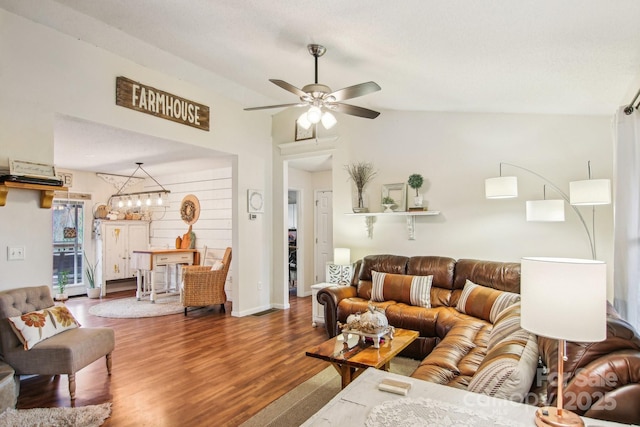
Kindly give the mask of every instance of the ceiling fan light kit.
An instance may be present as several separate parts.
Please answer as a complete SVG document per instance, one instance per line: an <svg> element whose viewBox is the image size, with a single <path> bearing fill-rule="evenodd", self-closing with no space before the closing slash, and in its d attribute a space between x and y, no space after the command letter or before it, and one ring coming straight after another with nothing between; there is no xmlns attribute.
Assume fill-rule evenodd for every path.
<svg viewBox="0 0 640 427"><path fill-rule="evenodd" d="M245 111L249 111L273 108L296 107L309 107L309 109L298 118L297 123L306 130L312 125L321 123L325 129L331 129L337 122L337 118L329 111L334 111L359 117L374 119L381 113L366 108L343 103L342 101L358 97L381 90L380 86L372 81L355 85L335 91L326 85L318 83L318 58L326 52L326 47L316 44L310 44L306 47L315 60L315 82L304 86L300 89L282 80L270 79L272 83L298 96L302 102L258 107L245 108Z"/></svg>

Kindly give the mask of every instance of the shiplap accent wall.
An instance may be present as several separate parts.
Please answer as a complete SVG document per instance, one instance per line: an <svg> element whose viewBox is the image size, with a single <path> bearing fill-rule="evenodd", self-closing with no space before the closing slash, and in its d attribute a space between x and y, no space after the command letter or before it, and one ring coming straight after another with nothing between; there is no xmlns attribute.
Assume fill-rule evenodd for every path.
<svg viewBox="0 0 640 427"><path fill-rule="evenodd" d="M198 199L201 207L199 218L192 228L196 236L196 249L204 256L204 247L214 250L217 258L221 259L226 248L232 246L232 167L214 169L154 177L160 184L170 191L168 195L168 208L154 208L150 230L150 244L152 248L174 248L177 237L186 234L189 226L181 219L179 211L182 199L189 194L194 194ZM231 270L228 275L225 288L229 300L231 300ZM157 189L157 185L148 179L145 183L145 191Z"/></svg>

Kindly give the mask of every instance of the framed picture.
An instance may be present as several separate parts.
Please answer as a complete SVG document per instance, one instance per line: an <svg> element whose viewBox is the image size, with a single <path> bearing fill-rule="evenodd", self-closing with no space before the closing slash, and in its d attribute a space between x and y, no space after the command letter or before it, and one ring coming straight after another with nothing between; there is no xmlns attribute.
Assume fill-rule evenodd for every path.
<svg viewBox="0 0 640 427"><path fill-rule="evenodd" d="M249 189L247 192L247 203L248 213L264 213L264 194L262 190L253 189Z"/></svg>
<svg viewBox="0 0 640 427"><path fill-rule="evenodd" d="M406 183L396 183L394 184L384 184L382 187L382 191L381 200L388 198L393 199L392 211L406 211Z"/></svg>
<svg viewBox="0 0 640 427"><path fill-rule="evenodd" d="M311 125L308 130L301 126L296 119L295 126L295 141L305 140L312 139L316 137L316 125Z"/></svg>

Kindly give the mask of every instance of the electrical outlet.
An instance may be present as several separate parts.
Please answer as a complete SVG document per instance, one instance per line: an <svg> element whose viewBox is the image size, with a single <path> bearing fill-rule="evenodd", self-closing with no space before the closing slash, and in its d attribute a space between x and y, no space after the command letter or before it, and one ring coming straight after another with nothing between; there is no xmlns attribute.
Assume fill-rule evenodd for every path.
<svg viewBox="0 0 640 427"><path fill-rule="evenodd" d="M9 261L16 260L24 260L25 258L25 248L23 247L8 247L7 250L7 258Z"/></svg>
<svg viewBox="0 0 640 427"><path fill-rule="evenodd" d="M258 280L257 285L258 290L262 290L262 283L263 282L259 281Z"/></svg>

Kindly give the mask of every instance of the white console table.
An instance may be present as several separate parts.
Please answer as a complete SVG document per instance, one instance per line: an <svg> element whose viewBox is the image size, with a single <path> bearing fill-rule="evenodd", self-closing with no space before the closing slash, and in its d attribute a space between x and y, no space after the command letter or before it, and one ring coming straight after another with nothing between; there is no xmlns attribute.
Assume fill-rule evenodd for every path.
<svg viewBox="0 0 640 427"><path fill-rule="evenodd" d="M443 421L458 420L453 425L466 425L476 427L492 427L499 425L514 427L520 426L527 427L534 426L536 406L513 402L404 376L380 370L369 368L303 424L308 427L331 426L362 426L366 425L383 426L394 426L399 424L397 419L413 417L414 425L420 416L420 425L450 425ZM385 378L412 383L407 397L378 390L378 384ZM621 427L627 425L581 417L587 427ZM402 405L417 407L420 411L412 411L400 409ZM395 406L393 412L387 409ZM371 424L365 424L368 419Z"/></svg>
<svg viewBox="0 0 640 427"><path fill-rule="evenodd" d="M192 265L194 261L194 255L197 249L150 249L152 250L133 251L131 259L131 268L137 270L137 283L136 298L139 300L148 293L150 297L151 302L154 303L157 297L157 292L155 284L154 271L158 266L164 266L167 268L172 265ZM180 279L176 278L175 289L170 289L170 283L167 282L164 290L165 294L175 294L179 293ZM149 272L150 279L149 290L143 289L143 278L146 272Z"/></svg>

